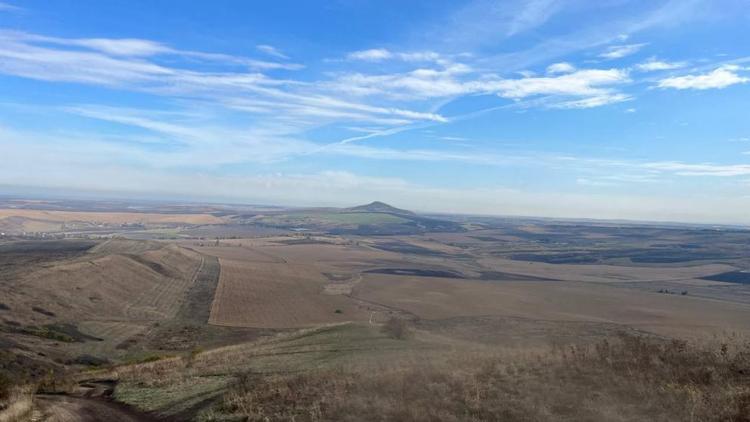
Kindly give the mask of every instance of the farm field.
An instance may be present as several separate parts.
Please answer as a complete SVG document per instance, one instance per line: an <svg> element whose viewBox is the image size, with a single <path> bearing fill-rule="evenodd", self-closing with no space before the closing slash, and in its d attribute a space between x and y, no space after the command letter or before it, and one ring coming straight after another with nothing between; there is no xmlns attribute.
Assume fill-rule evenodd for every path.
<svg viewBox="0 0 750 422"><path fill-rule="evenodd" d="M69 211L18 209L0 209L0 219L5 219L13 217L18 217L42 221L65 223L72 222L88 222L106 224L133 224L137 223L146 224L173 223L200 224L215 224L223 222L220 218L205 214L169 214L122 212L91 212Z"/></svg>
<svg viewBox="0 0 750 422"><path fill-rule="evenodd" d="M747 322L750 317L750 305L724 302L687 296L656 294L587 283L550 281L546 282L525 282L521 281L483 282L442 278L367 274L354 291L355 297L407 311L427 320L477 316L502 316L553 321L573 321L602 322L631 327L661 335L687 338L694 335L708 337L714 335L734 333L746 335L750 333Z"/></svg>
<svg viewBox="0 0 750 422"><path fill-rule="evenodd" d="M327 280L310 265L279 263L246 263L221 259L222 273L211 310L210 323L218 325L270 328L290 328L353 320L365 320L368 316L367 312L350 299L340 295L326 295L322 292Z"/></svg>

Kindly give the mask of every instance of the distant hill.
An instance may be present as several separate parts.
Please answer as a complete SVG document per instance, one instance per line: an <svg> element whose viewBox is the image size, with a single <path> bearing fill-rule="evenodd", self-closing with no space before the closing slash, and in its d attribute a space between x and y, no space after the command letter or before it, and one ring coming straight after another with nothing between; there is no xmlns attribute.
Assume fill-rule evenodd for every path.
<svg viewBox="0 0 750 422"><path fill-rule="evenodd" d="M414 216L416 214L414 212L394 207L390 205L379 201L375 201L368 204L343 209L342 212L358 212L381 213L387 213L391 214L400 215Z"/></svg>
<svg viewBox="0 0 750 422"><path fill-rule="evenodd" d="M460 223L418 215L411 211L400 209L379 201L375 201L368 204L346 208L320 208L300 209L250 215L239 215L232 217L233 221L240 224L258 224L268 227L287 229L302 229L325 232L334 234L377 235L401 235L418 234L428 232L455 232L464 230Z"/></svg>

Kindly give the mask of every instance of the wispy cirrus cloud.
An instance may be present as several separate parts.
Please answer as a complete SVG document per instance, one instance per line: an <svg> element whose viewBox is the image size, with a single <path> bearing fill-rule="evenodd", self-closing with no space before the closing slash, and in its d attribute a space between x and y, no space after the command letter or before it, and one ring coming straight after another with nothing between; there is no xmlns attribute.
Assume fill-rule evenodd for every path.
<svg viewBox="0 0 750 422"><path fill-rule="evenodd" d="M666 172L670 172L680 176L702 176L725 177L745 176L750 175L750 164L723 164L701 163L700 164L671 161L658 162L646 163L642 165L643 168Z"/></svg>
<svg viewBox="0 0 750 422"><path fill-rule="evenodd" d="M420 99L479 94L493 94L507 99L518 100L536 96L553 96L567 108L590 108L624 100L628 96L617 92L616 87L630 81L628 71L619 69L587 69L575 70L568 73L540 77L530 76L519 78L504 78L499 75L475 72L470 66L453 63L441 69L431 69L423 68L404 73L383 74L377 75L357 73L341 74L332 86L335 89L353 95L366 97L379 95L397 99ZM549 101L545 104L550 104L555 101Z"/></svg>
<svg viewBox="0 0 750 422"><path fill-rule="evenodd" d="M618 59L634 54L639 51L648 44L645 43L636 44L618 45L608 47L606 51L600 54L599 57L610 60Z"/></svg>
<svg viewBox="0 0 750 422"><path fill-rule="evenodd" d="M257 49L262 52L271 56L282 59L289 59L289 57L282 52L277 48L273 46L265 44L261 44L256 46Z"/></svg>
<svg viewBox="0 0 750 422"><path fill-rule="evenodd" d="M151 93L166 96L190 96L254 114L272 115L288 122L296 118L300 123L319 125L339 120L384 122L391 117L391 124L406 124L416 120L444 121L438 114L416 111L401 107L369 105L332 97L320 84L273 77L263 72L289 69L292 64L260 61L243 57L220 54L177 50L160 43L135 39L72 39L42 36L34 34L4 31L0 35L0 72L43 81L84 83ZM158 59L164 55L180 56L189 60L204 60L232 68L222 71L199 71L189 66L180 66L172 62L168 66ZM254 72L236 70L237 65L259 69ZM325 117L324 120L309 117Z"/></svg>
<svg viewBox="0 0 750 422"><path fill-rule="evenodd" d="M657 86L660 88L669 88L682 90L687 89L705 90L708 89L721 89L732 85L750 82L750 78L740 75L739 71L743 69L737 65L727 64L719 67L710 72L696 75L688 75L671 77L660 80Z"/></svg>
<svg viewBox="0 0 750 422"><path fill-rule="evenodd" d="M678 69L687 66L687 63L683 62L671 62L659 60L655 58L651 58L646 61L635 66L638 70L646 72L656 71L660 71Z"/></svg>
<svg viewBox="0 0 750 422"><path fill-rule="evenodd" d="M281 63L216 53L209 53L176 49L156 41L134 38L69 38L53 37L18 31L0 30L0 42L6 45L14 45L20 48L32 46L42 49L51 50L50 46L79 47L123 59L131 58L161 56L180 56L186 58L211 62L216 62L227 65L239 65L259 70L298 70L305 67L295 63ZM82 53L86 51L68 49L63 51Z"/></svg>

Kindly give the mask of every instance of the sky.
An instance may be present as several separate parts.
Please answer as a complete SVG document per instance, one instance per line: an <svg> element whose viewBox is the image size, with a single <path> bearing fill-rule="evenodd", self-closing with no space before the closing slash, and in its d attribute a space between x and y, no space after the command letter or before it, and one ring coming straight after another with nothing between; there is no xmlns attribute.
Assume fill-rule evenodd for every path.
<svg viewBox="0 0 750 422"><path fill-rule="evenodd" d="M85 192L106 196L305 206L347 206L378 200L418 211L478 214L750 224L750 0L614 0L398 1L394 0L268 1L0 0L0 192L41 189L56 192Z"/></svg>

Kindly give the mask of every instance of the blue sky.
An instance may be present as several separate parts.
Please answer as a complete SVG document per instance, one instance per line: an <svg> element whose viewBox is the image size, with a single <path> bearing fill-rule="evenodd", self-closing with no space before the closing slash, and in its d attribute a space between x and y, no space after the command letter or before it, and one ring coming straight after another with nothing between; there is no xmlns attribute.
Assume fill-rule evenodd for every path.
<svg viewBox="0 0 750 422"><path fill-rule="evenodd" d="M336 1L326 2L38 1L0 0L0 188L24 187L125 196L175 198L288 205L348 205L378 200L421 211L734 223L750 224L750 2L746 0L611 1L557 0L475 1Z"/></svg>

